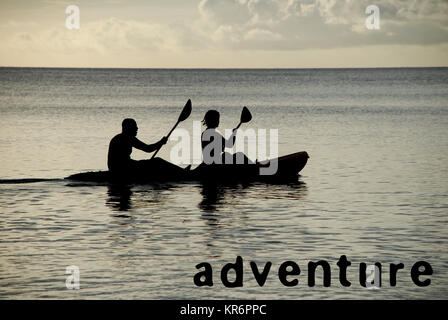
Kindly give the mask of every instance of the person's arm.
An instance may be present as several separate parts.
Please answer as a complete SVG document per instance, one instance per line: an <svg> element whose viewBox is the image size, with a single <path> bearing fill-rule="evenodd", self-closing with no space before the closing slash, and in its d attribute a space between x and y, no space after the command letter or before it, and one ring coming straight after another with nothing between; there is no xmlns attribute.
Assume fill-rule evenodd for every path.
<svg viewBox="0 0 448 320"><path fill-rule="evenodd" d="M232 148L235 142L236 138L236 134L237 130L235 128L233 131L231 135L228 139L225 139L217 130L213 129L207 129L202 133L201 137L201 141L202 149L203 149L208 145L211 143L215 143L215 147L221 148L221 152L224 152L225 147L226 148ZM220 147L216 146L216 142L217 143L221 142L219 146Z"/></svg>
<svg viewBox="0 0 448 320"><path fill-rule="evenodd" d="M232 148L234 145L236 140L236 136L237 130L238 129L234 128L232 133L231 136L227 139L226 139L223 137L222 136L223 142L223 151L224 149L225 148Z"/></svg>
<svg viewBox="0 0 448 320"><path fill-rule="evenodd" d="M153 144L146 144L141 141L135 137L132 140L132 146L135 148L149 153L157 150L158 148L167 143L167 139L168 138L164 137L159 141Z"/></svg>

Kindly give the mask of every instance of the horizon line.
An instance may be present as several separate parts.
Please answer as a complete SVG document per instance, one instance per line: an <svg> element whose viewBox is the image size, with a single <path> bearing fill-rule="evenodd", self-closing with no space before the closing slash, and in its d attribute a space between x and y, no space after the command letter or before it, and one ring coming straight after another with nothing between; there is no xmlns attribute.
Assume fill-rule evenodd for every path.
<svg viewBox="0 0 448 320"><path fill-rule="evenodd" d="M18 68L41 69L122 69L151 70L218 70L280 70L303 69L311 69L309 70L318 69L407 69L430 68L448 68L448 64L444 66L412 66L380 67L382 66L374 67L46 67L38 66L40 67L32 66L0 66L0 68Z"/></svg>

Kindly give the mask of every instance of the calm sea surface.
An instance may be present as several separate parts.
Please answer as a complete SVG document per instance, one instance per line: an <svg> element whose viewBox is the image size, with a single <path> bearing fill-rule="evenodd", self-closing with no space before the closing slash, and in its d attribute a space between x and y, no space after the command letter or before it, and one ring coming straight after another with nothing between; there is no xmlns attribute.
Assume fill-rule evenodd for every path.
<svg viewBox="0 0 448 320"><path fill-rule="evenodd" d="M448 68L416 69L258 70L141 70L0 68L0 298L127 299L239 298L250 299L443 299L448 295ZM306 150L311 157L296 183L285 185L252 184L221 187L211 190L198 183L159 184L122 187L71 183L61 178L80 171L105 169L108 141L120 131L122 118L133 117L138 121L140 139L151 144L170 131L188 97L193 101L193 113L179 127L193 133L193 120L201 120L206 110L213 108L221 112L221 129L233 128L238 122L241 109L245 104L252 111L253 120L242 128L279 129L279 155ZM227 289L220 281L220 267L235 260L238 255L244 258L244 287ZM382 287L378 290L369 290L359 285L359 265L382 262ZM331 265L332 287L323 287L320 271L314 288L307 285L307 263L326 259ZM287 259L297 262L301 269L298 287L284 287L278 279L278 266ZM421 260L429 262L434 270L429 287L418 287L411 281L411 265ZM206 261L213 265L214 287L197 287L193 282L197 264ZM266 285L259 287L249 267L249 261L257 261L260 271L268 260L273 263ZM339 283L337 261L342 254L352 262L346 275L353 285L345 288ZM66 268L75 264L80 270L80 290L66 290ZM389 263L404 263L395 288L389 285ZM168 160L175 142L170 141L158 154ZM148 158L148 154L134 150L134 159ZM51 179L32 183L27 181L34 178Z"/></svg>

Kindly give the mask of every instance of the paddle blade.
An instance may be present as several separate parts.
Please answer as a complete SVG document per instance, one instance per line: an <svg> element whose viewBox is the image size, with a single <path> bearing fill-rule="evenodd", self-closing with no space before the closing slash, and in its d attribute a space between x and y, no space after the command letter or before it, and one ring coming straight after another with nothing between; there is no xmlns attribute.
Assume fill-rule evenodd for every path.
<svg viewBox="0 0 448 320"><path fill-rule="evenodd" d="M183 109L180 115L179 114L178 122L186 120L190 115L192 110L192 106L191 101L189 98Z"/></svg>
<svg viewBox="0 0 448 320"><path fill-rule="evenodd" d="M249 122L252 118L252 116L248 108L246 107L244 107L241 114L241 120L240 118L241 123L245 123Z"/></svg>

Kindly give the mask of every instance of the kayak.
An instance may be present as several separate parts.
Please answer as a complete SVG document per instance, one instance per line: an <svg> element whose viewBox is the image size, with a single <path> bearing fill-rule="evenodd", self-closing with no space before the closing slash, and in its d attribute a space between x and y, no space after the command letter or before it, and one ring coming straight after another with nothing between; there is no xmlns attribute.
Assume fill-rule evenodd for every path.
<svg viewBox="0 0 448 320"><path fill-rule="evenodd" d="M193 170L178 170L175 172L161 172L156 166L149 171L141 172L137 175L122 177L115 176L108 171L95 171L79 173L68 176L65 179L74 181L104 183L136 183L169 182L198 181L214 181L218 182L223 181L268 181L283 182L297 180L298 174L305 166L309 157L306 151L302 151L277 158L253 164L219 164L207 165L203 163ZM266 174L269 170L269 166L276 165L271 162L277 162L277 169L274 174ZM262 174L264 170L265 174Z"/></svg>

